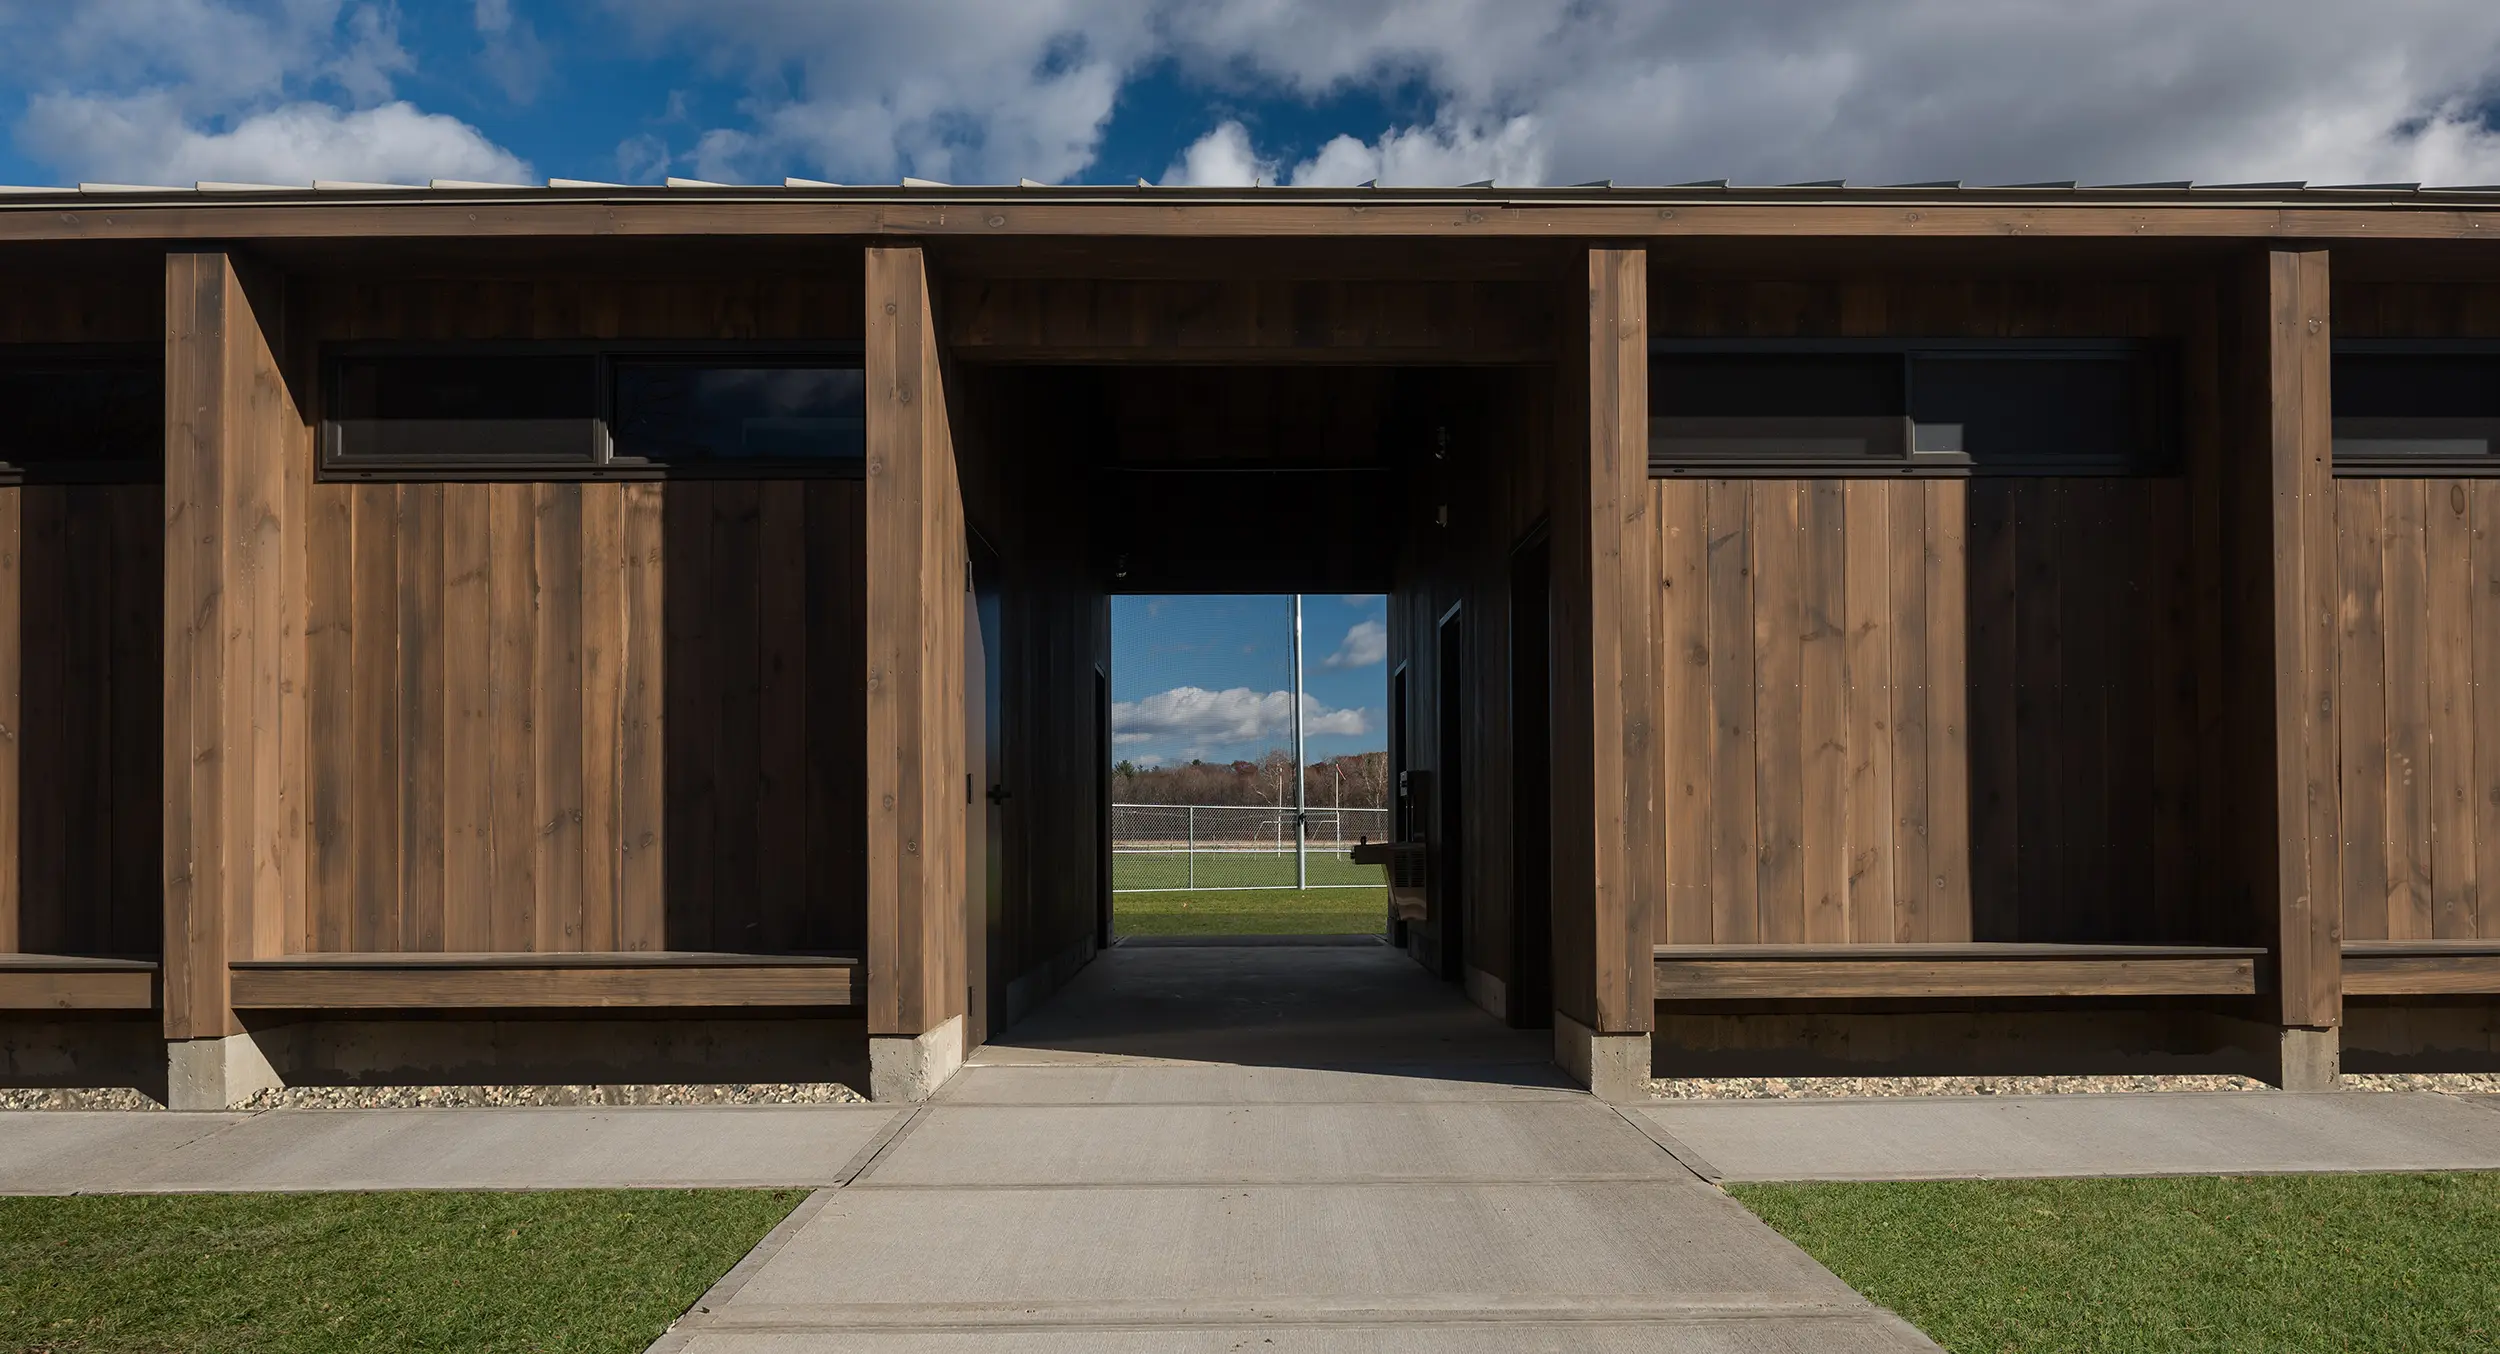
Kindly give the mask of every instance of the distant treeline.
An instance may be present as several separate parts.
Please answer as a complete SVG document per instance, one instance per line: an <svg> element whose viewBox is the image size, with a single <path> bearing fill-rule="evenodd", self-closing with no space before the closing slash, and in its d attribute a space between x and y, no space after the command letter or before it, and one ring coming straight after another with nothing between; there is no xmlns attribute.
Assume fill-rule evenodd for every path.
<svg viewBox="0 0 2500 1354"><path fill-rule="evenodd" d="M1113 798L1117 803L1280 806L1291 803L1292 755L1285 749L1272 749L1259 759L1216 763L1196 761L1170 766L1142 767L1124 759L1113 767ZM1388 767L1385 750L1339 756L1311 763L1305 769L1305 802L1311 807L1381 808L1386 805Z"/></svg>

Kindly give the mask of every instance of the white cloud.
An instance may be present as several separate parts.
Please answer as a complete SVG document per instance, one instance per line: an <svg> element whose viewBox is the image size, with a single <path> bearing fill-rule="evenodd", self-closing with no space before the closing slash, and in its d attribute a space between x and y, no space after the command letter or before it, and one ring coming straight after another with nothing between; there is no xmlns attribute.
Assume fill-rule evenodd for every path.
<svg viewBox="0 0 2500 1354"><path fill-rule="evenodd" d="M71 178L181 184L211 179L302 183L318 177L419 181L433 177L528 180L530 167L471 126L393 98L395 82L416 64L400 40L395 6L334 0L85 0L81 4L0 9L0 74L25 92L25 110L11 131L23 151ZM482 25L496 19L491 0L477 10Z"/></svg>
<svg viewBox="0 0 2500 1354"><path fill-rule="evenodd" d="M1159 46L1152 11L1116 0L1030 0L1008 5L952 0L898 6L863 0L607 0L635 36L654 50L692 50L713 69L748 78L747 124L710 129L695 145L696 173L726 179L777 177L792 160L832 179L891 182L903 174L967 183L1070 178L1091 163L1120 88Z"/></svg>
<svg viewBox="0 0 2500 1354"><path fill-rule="evenodd" d="M1592 0L1234 0L1192 0L1167 15L1174 43L1194 68L1272 84L1308 97L1412 81L1435 95L1430 121L1326 147L1294 170L1295 181L1457 181L1464 177L1563 182L1604 177L1643 184L1724 175L1749 183L1846 176L1855 181L2200 178L2487 180L2500 174L2500 141L2480 114L2500 88L2500 8L2482 0L2397 0L2367 7L2338 0L2113 0L2081 6L2054 0L1801 0L1749 6Z"/></svg>
<svg viewBox="0 0 2500 1354"><path fill-rule="evenodd" d="M1289 733L1293 695L1288 691L1255 692L1245 686L1215 692L1183 685L1130 702L1115 702L1112 713L1115 744L1124 745L1154 741L1204 747L1282 738ZM1303 707L1304 732L1308 735L1361 735L1370 731L1368 712L1361 708L1331 709L1305 692Z"/></svg>
<svg viewBox="0 0 2500 1354"><path fill-rule="evenodd" d="M1166 185L1247 187L1260 183L1274 184L1279 181L1279 162L1259 157L1254 151L1246 128L1238 121L1226 121L1191 145L1164 173L1159 182Z"/></svg>
<svg viewBox="0 0 2500 1354"><path fill-rule="evenodd" d="M1336 652L1325 660L1323 666L1330 669L1367 667L1384 662L1387 654L1388 636L1385 623L1377 620L1364 620L1350 627Z"/></svg>
<svg viewBox="0 0 2500 1354"><path fill-rule="evenodd" d="M239 119L222 132L193 126L161 94L108 99L43 94L31 100L19 136L45 148L46 159L78 167L81 177L179 185L203 179L307 184L317 177L419 183L435 177L506 182L530 182L530 167L459 120L396 102L351 112L318 102L291 103Z"/></svg>

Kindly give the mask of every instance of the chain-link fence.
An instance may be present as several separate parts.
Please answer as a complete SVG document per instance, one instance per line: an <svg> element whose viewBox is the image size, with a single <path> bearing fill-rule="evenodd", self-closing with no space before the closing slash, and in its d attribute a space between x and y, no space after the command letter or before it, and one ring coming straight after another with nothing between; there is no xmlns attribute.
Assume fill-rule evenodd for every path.
<svg viewBox="0 0 2500 1354"><path fill-rule="evenodd" d="M1117 804L1113 806L1114 892L1297 888L1297 847L1293 809L1264 806ZM1307 882L1312 887L1385 886L1381 866L1355 864L1348 853L1357 842L1386 840L1389 826L1386 809L1311 808L1304 812Z"/></svg>

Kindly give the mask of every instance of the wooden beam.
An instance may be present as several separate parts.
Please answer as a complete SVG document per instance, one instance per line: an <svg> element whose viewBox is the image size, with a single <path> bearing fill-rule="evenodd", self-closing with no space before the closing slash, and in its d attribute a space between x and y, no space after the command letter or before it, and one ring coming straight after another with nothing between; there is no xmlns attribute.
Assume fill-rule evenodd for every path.
<svg viewBox="0 0 2500 1354"><path fill-rule="evenodd" d="M1988 944L1959 945L1797 946L1660 946L1654 956L1659 1001L1943 997L1947 998L2254 994L2268 953L2258 948Z"/></svg>
<svg viewBox="0 0 2500 1354"><path fill-rule="evenodd" d="M304 693L302 523L311 467L311 433L285 367L281 281L222 253L174 253L167 256L164 676L164 1019L170 1040L239 1033L228 995L228 961L282 952L288 917L301 914Z"/></svg>
<svg viewBox="0 0 2500 1354"><path fill-rule="evenodd" d="M843 958L656 952L628 954L337 954L239 962L232 966L233 1002L238 1009L360 1010L374 1009L789 1007L849 1008L858 1004L857 961Z"/></svg>
<svg viewBox="0 0 2500 1354"><path fill-rule="evenodd" d="M21 701L23 670L21 535L22 489L15 487L0 488L0 954L15 952L21 944L22 862L20 833Z"/></svg>
<svg viewBox="0 0 2500 1354"><path fill-rule="evenodd" d="M1545 283L1454 281L1367 282L1228 279L1216 281L957 279L946 290L946 347L960 359L993 361L1324 364L1539 363L1550 360L1556 325L1554 288Z"/></svg>
<svg viewBox="0 0 2500 1354"><path fill-rule="evenodd" d="M1664 834L1655 787L1663 773L1653 736L1651 495L1647 478L1648 403L1647 254L1639 250L1597 249L1588 252L1586 329L1564 352L1566 379L1582 386L1564 402L1565 429L1557 442L1554 531L1555 757L1552 892L1556 931L1556 1008L1599 1034L1641 1034L1651 1029L1651 913L1664 889Z"/></svg>
<svg viewBox="0 0 2500 1354"><path fill-rule="evenodd" d="M2500 212L2483 203L2267 201L2178 201L1901 199L1883 201L1497 200L1404 201L1372 194L1369 200L1240 202L1016 201L979 196L810 199L775 191L767 198L715 194L678 200L492 196L468 200L315 200L245 204L84 200L67 210L58 202L0 206L0 241L729 236L1290 238L1340 236L1496 238L1899 238L2355 240L2500 238Z"/></svg>
<svg viewBox="0 0 2500 1354"><path fill-rule="evenodd" d="M2240 451L2243 465L2263 467L2266 514L2263 539L2243 544L2243 564L2259 563L2252 547L2262 544L2267 575L2267 640L2261 653L2272 669L2268 725L2261 739L2272 789L2270 821L2258 827L2255 845L2270 858L2269 920L2280 988L2280 1020L2287 1026L2322 1028L2340 1024L2340 887L2337 735L2334 700L2334 630L2338 593L2332 469L2329 265L2323 250L2270 250L2256 261L2243 304L2261 312L2262 439Z"/></svg>
<svg viewBox="0 0 2500 1354"><path fill-rule="evenodd" d="M0 1011L151 1011L156 1006L158 965L148 961L70 956L8 954L0 954Z"/></svg>
<svg viewBox="0 0 2500 1354"><path fill-rule="evenodd" d="M964 519L925 260L919 247L866 250L866 449L868 938L867 1015L871 1035L926 1034L965 1009L964 899L965 787L963 632L967 569Z"/></svg>
<svg viewBox="0 0 2500 1354"><path fill-rule="evenodd" d="M2341 978L2343 995L2500 995L2500 940L2468 941L2346 941L2342 948Z"/></svg>

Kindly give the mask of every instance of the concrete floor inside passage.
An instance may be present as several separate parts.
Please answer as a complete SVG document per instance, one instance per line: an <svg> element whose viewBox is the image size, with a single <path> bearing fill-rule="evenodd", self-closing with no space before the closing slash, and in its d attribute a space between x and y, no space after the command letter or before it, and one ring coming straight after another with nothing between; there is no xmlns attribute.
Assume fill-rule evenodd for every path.
<svg viewBox="0 0 2500 1354"><path fill-rule="evenodd" d="M1388 946L1116 946L1031 1017L987 1045L842 1188L818 1193L655 1348L711 1354L813 1351L1632 1351L1857 1351L1934 1349L1922 1335L1861 1297L1673 1158L1624 1115L1568 1085L1552 1066L1547 1032L1508 1030Z"/></svg>

